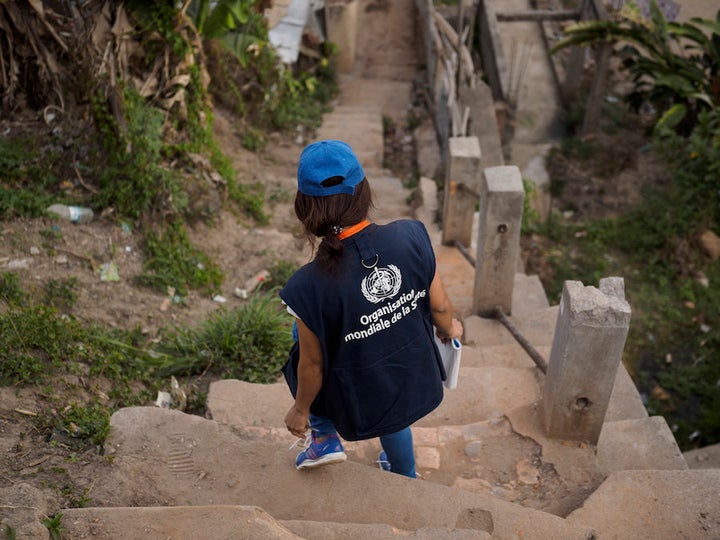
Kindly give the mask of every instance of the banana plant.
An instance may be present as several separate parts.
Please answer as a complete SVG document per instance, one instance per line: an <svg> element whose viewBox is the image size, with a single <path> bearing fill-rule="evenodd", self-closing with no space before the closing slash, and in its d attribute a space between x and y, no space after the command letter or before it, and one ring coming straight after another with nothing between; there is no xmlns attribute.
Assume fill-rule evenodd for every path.
<svg viewBox="0 0 720 540"><path fill-rule="evenodd" d="M262 3L257 0L193 0L187 12L193 16L195 24L199 32L206 38L220 40L238 59L243 67L247 67L252 59L260 50L268 45L269 41L266 24L262 12Z"/></svg>
<svg viewBox="0 0 720 540"><path fill-rule="evenodd" d="M695 17L685 23L668 22L656 2L651 0L649 19L644 18L634 4L627 4L607 20L581 21L565 29L565 37L551 49L551 55L570 46L590 46L604 42L623 44L616 51L622 61L622 66L631 74L634 89L625 99L637 110L645 101L652 104L666 120L672 119L673 126L693 125L699 111L720 107L720 9L714 21Z"/></svg>

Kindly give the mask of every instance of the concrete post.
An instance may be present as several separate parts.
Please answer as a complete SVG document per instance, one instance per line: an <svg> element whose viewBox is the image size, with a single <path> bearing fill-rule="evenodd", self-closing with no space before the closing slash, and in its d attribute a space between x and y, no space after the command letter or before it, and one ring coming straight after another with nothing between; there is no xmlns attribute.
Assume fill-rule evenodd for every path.
<svg viewBox="0 0 720 540"><path fill-rule="evenodd" d="M452 245L455 240L466 247L470 247L471 243L473 217L481 175L480 163L481 159L481 151L477 137L450 137L448 141L448 153L445 178L443 209L442 243L446 245Z"/></svg>
<svg viewBox="0 0 720 540"><path fill-rule="evenodd" d="M631 312L630 306L625 300L623 279L615 277L601 280L599 289L574 281L565 281L543 393L543 414L547 436L556 439L577 440L597 444L603 424L628 331Z"/></svg>
<svg viewBox="0 0 720 540"><path fill-rule="evenodd" d="M334 60L337 71L342 74L352 73L356 51L358 8L358 0L326 0L325 9L327 40L337 46L338 53Z"/></svg>
<svg viewBox="0 0 720 540"><path fill-rule="evenodd" d="M498 166L485 169L480 192L480 216L473 304L473 312L481 316L491 316L498 306L506 315L511 312L514 279L520 248L519 244L524 198L524 191L521 174L517 166Z"/></svg>

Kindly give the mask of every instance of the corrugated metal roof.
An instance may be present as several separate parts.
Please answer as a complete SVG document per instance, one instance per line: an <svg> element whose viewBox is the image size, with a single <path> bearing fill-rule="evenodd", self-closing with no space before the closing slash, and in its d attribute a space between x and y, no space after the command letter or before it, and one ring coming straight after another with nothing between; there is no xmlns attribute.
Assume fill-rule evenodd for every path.
<svg viewBox="0 0 720 540"><path fill-rule="evenodd" d="M269 40L275 46L282 61L286 63L296 63L304 30L310 18L315 18L315 10L322 8L325 3L316 0L281 0L274 3L272 10L267 15L269 22ZM285 10L284 15L278 20L278 10ZM314 20L313 27L319 27ZM272 27L273 21L278 21Z"/></svg>

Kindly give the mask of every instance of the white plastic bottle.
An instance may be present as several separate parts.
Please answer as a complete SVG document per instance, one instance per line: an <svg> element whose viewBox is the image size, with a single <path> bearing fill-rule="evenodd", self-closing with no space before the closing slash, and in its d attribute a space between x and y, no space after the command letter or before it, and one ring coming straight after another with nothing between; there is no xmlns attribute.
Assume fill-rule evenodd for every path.
<svg viewBox="0 0 720 540"><path fill-rule="evenodd" d="M73 223L85 223L91 221L94 216L92 209L85 207L73 206L69 206L62 204L54 204L47 208L47 212L63 218Z"/></svg>

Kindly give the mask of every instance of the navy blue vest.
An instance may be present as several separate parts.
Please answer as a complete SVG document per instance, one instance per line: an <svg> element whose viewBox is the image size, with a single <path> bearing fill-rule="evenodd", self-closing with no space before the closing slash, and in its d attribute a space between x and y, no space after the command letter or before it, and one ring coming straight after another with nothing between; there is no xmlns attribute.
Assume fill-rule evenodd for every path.
<svg viewBox="0 0 720 540"><path fill-rule="evenodd" d="M424 224L416 221L400 220L386 225L372 225L345 240L340 273L337 277L328 275L311 262L294 274L280 293L282 299L320 340L324 358L323 385L311 408L313 414L329 417L345 440L367 439L396 432L410 425L436 408L442 400L445 374L434 340L430 313L429 290L436 268L434 252ZM296 395L298 347L296 343L283 372L291 392Z"/></svg>

